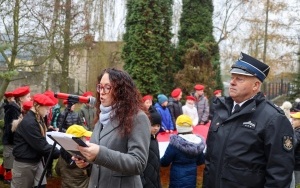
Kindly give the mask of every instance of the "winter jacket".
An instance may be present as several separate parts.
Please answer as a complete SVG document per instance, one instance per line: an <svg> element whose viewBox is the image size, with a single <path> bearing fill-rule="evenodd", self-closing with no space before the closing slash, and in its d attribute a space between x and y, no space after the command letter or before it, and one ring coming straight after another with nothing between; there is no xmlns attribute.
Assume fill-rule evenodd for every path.
<svg viewBox="0 0 300 188"><path fill-rule="evenodd" d="M167 107L169 108L171 116L172 116L172 120L174 125L175 125L176 120L178 116L183 114L182 107L182 106L181 102L176 100L172 97L169 97L168 102L168 103Z"/></svg>
<svg viewBox="0 0 300 188"><path fill-rule="evenodd" d="M169 166L171 163L170 174L170 181L169 188L195 188L197 179L197 165L200 165L204 163L204 156L203 151L205 147L205 142L202 137L191 134L187 135L171 135L169 144L166 150L164 155L161 159L161 166ZM198 141L194 143L188 139L185 139L185 137L197 138Z"/></svg>
<svg viewBox="0 0 300 188"><path fill-rule="evenodd" d="M182 108L183 114L188 115L192 120L193 126L196 126L198 124L199 120L199 119L198 115L197 110L194 105L191 105L186 103Z"/></svg>
<svg viewBox="0 0 300 188"><path fill-rule="evenodd" d="M147 165L144 171L141 175L142 185L143 183L143 188L161 188L160 171L160 159L158 142L155 137L156 136L151 135L148 160L147 163Z"/></svg>
<svg viewBox="0 0 300 188"><path fill-rule="evenodd" d="M80 169L80 168L76 166L75 161L74 163L73 161L74 165L70 165L70 163L65 161L62 157L59 157L57 161L57 163L55 167L55 170L58 176L60 176L62 180L61 183L61 188L87 188L88 186L89 178L86 169Z"/></svg>
<svg viewBox="0 0 300 188"><path fill-rule="evenodd" d="M218 97L214 96L210 99L209 103L210 101L209 112L209 120L212 120L213 116L215 112L215 108L213 104L213 103L217 98Z"/></svg>
<svg viewBox="0 0 300 188"><path fill-rule="evenodd" d="M63 123L66 112L67 114L67 109L66 109L59 115L58 120L58 125L59 127L62 126L62 131L65 132L67 131L65 130L67 130L69 126L74 125L72 124L82 125L82 122L80 118L78 113L73 111L69 111L69 112L66 119L64 125Z"/></svg>
<svg viewBox="0 0 300 188"><path fill-rule="evenodd" d="M59 104L56 104L56 105L52 107L52 116L50 124L51 125L55 128L58 128L58 120L60 113L60 108L61 108Z"/></svg>
<svg viewBox="0 0 300 188"><path fill-rule="evenodd" d="M196 96L196 101L195 105L197 110L199 119L199 123L204 122L204 123L208 122L209 114L209 106L208 99L203 95L198 98Z"/></svg>
<svg viewBox="0 0 300 188"><path fill-rule="evenodd" d="M141 188L142 184L140 175L144 170L146 166L149 152L149 147L150 139L144 139L149 138L150 132L150 120L144 112L140 111L137 115L133 117L134 121L133 122L131 133L125 136L120 136L119 122L114 119L108 123L105 127L98 123L95 126L90 142L99 145L99 152L93 162L89 185L89 188L137 188Z"/></svg>
<svg viewBox="0 0 300 188"><path fill-rule="evenodd" d="M51 152L52 146L47 142L46 137L42 135L42 131L39 124L36 119L35 113L31 110L27 112L27 113L22 120L18 126L15 133L14 137L14 141L15 145L13 150L13 154L15 158L16 161L30 163L36 163L40 161L41 161L42 157L45 156L49 156L50 152ZM56 158L59 156L59 150L56 148L54 148L53 157Z"/></svg>
<svg viewBox="0 0 300 188"><path fill-rule="evenodd" d="M261 188L265 187L280 188L288 188L292 179L292 174L294 166L293 129L289 121L282 110L271 102L267 101L262 93L258 94L244 103L239 112L231 114L233 106L233 101L230 97L218 98L214 103L216 110L208 132L206 156L203 184L203 188Z"/></svg>
<svg viewBox="0 0 300 188"><path fill-rule="evenodd" d="M84 104L81 108L79 112L79 115L84 125L85 126L86 126L89 131L93 131L94 127L94 122L96 115L96 110L95 108Z"/></svg>
<svg viewBox="0 0 300 188"><path fill-rule="evenodd" d="M15 102L11 102L4 106L5 115L4 116L4 121L3 134L2 141L3 145L13 145L14 143L14 132L12 132L12 124L13 120L17 120L20 116L21 114L21 110L20 106L16 103Z"/></svg>
<svg viewBox="0 0 300 188"><path fill-rule="evenodd" d="M163 107L159 104L157 103L156 102L155 107L157 111L161 116L162 120L160 131L161 132L168 130L174 130L175 126L174 125L171 114L168 108L167 107Z"/></svg>

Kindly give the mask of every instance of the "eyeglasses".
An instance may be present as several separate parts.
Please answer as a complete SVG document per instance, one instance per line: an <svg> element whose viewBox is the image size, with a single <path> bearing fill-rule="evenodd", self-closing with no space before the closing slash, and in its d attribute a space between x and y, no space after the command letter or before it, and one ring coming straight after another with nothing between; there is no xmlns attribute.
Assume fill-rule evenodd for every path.
<svg viewBox="0 0 300 188"><path fill-rule="evenodd" d="M104 86L101 84L97 84L96 87L97 92L100 93L102 89L104 94L108 94L111 90L112 89L111 85L107 84L104 85Z"/></svg>

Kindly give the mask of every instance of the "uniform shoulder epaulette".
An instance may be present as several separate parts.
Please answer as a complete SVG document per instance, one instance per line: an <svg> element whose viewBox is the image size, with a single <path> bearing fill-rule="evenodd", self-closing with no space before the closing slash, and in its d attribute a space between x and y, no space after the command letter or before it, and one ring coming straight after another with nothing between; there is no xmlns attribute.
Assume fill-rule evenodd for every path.
<svg viewBox="0 0 300 188"><path fill-rule="evenodd" d="M278 106L272 102L268 100L267 99L267 103L279 112L279 113L284 114L285 114L283 110Z"/></svg>

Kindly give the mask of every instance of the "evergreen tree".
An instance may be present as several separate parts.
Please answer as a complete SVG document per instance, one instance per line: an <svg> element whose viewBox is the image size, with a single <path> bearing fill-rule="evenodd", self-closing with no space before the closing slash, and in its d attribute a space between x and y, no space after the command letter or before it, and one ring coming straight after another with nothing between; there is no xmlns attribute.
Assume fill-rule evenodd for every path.
<svg viewBox="0 0 300 188"><path fill-rule="evenodd" d="M171 84L165 81L170 80L168 75L170 73L172 61L171 54L171 41L172 35L170 30L171 26L172 8L172 0L150 0L146 1L128 0L127 3L127 13L125 26L126 32L123 37L125 44L122 53L122 57L125 63L124 68L132 77L137 85L142 94L157 94L162 92L166 92L166 88Z"/></svg>
<svg viewBox="0 0 300 188"><path fill-rule="evenodd" d="M216 43L212 42L205 41L201 43L198 43L193 40L189 40L186 44L188 47L187 52L183 60L184 64L184 68L178 72L175 78L176 82L182 89L184 94L188 95L193 89L195 83L203 84L207 87L205 88L206 94L212 95L213 91L211 86L215 86L216 84L215 78L216 71L214 71L214 66L210 63L214 55L218 49Z"/></svg>
<svg viewBox="0 0 300 188"><path fill-rule="evenodd" d="M196 53L195 50L202 50L197 52L197 54L201 54L201 58L205 58L205 61L199 60L206 64L201 65L201 67L194 67L194 69L199 70L198 74L194 75L190 80L186 80L189 84L193 85L197 83L201 83L205 85L210 88L210 90L218 89L222 89L223 85L221 80L220 69L219 54L219 50L213 36L213 25L212 21L213 11L213 4L212 0L183 0L182 14L181 16L180 23L181 27L179 33L179 42L177 52L176 60L176 64L177 70L182 70L177 74L181 74L184 69L189 69L190 64L194 64L189 60L196 60L192 58L185 58L190 56L194 53ZM176 82L183 84L182 80L178 80L183 75L176 75ZM211 79L201 79L202 76L210 78ZM203 71L206 69L205 66L207 66L207 70L209 70L212 72ZM199 82L195 80L196 77L199 78ZM183 85L179 85L179 87L184 87ZM207 57L203 57L203 55L207 55ZM213 83L209 82L213 79ZM212 50L210 52L207 50ZM200 46L202 47L195 47ZM206 49L204 48L209 47Z"/></svg>

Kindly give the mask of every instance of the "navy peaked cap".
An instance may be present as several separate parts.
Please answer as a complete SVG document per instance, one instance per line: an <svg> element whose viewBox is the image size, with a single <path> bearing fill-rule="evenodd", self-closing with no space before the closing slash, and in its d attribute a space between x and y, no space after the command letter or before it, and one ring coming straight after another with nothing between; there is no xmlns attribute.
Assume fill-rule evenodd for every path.
<svg viewBox="0 0 300 188"><path fill-rule="evenodd" d="M267 76L269 72L270 68L269 66L258 60L242 52L241 53L239 58L231 68L230 73L240 74L250 76L254 76L258 78L262 83L264 80Z"/></svg>

